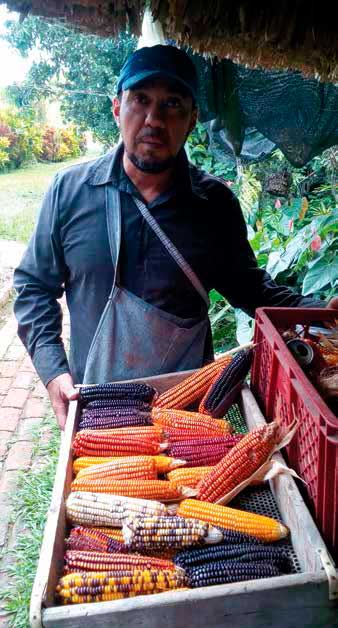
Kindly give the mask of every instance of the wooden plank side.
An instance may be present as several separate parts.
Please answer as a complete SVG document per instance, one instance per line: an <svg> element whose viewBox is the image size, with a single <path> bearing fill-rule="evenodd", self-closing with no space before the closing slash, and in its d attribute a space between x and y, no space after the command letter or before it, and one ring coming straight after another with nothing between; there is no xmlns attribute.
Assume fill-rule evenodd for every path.
<svg viewBox="0 0 338 628"><path fill-rule="evenodd" d="M337 628L338 624L337 608L327 602L327 589L315 574L297 574L297 575L240 583L168 593L110 602L46 609L43 613L43 625L47 628L67 627L72 628L183 628L190 626L197 628L271 628Z"/></svg>
<svg viewBox="0 0 338 628"><path fill-rule="evenodd" d="M65 492L71 481L71 471L72 459L71 444L73 439L74 427L77 417L77 402L71 402L70 404L66 427L61 439L60 450L50 507L48 511L41 550L35 579L32 591L30 609L30 624L32 628L41 628L41 609L43 604L54 605L54 596L55 584L63 569L63 563L65 528Z"/></svg>

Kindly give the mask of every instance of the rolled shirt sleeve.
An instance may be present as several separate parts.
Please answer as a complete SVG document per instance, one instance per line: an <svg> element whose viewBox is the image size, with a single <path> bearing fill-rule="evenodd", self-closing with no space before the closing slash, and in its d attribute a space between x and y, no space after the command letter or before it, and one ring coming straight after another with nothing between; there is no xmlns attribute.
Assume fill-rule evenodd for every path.
<svg viewBox="0 0 338 628"><path fill-rule="evenodd" d="M35 229L22 260L14 273L14 285L17 295L14 306L14 310L18 323L18 334L26 348L42 381L46 385L57 376L63 373L69 372L67 357L61 337L62 327L62 309L57 300L61 298L63 294L67 271L64 261L60 238L58 219L58 177L57 175L44 198Z"/></svg>

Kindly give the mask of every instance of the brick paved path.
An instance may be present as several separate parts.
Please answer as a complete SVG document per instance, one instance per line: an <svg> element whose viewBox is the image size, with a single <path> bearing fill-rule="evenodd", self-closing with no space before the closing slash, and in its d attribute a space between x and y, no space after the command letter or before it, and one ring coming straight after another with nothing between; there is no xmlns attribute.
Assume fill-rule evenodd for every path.
<svg viewBox="0 0 338 628"><path fill-rule="evenodd" d="M10 523L11 511L10 496L15 490L17 483L19 472L30 467L32 463L32 451L33 447L32 430L41 424L46 413L47 403L47 391L40 381L30 359L17 335L17 324L13 315L0 331L0 557L4 550L9 549L13 547L20 532L20 522ZM6 566L9 558L3 557L0 561L0 589L8 583L8 578L6 574ZM8 628L8 620L0 602L0 628ZM68 337L69 323L64 321L64 336Z"/></svg>

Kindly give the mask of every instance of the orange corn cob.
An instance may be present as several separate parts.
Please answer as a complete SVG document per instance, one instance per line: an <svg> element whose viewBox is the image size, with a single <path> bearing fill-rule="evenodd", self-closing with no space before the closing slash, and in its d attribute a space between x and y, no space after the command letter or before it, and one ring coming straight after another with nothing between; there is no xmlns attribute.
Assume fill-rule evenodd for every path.
<svg viewBox="0 0 338 628"><path fill-rule="evenodd" d="M111 539L124 543L123 534L121 529L119 528L118 528L98 527L100 528L93 528L98 530L111 538Z"/></svg>
<svg viewBox="0 0 338 628"><path fill-rule="evenodd" d="M97 478L127 479L139 478L142 479L157 479L157 471L154 459L144 456L132 456L128 457L122 458L103 464L94 465L86 469L80 470L75 481L76 482L82 478L99 479Z"/></svg>
<svg viewBox="0 0 338 628"><path fill-rule="evenodd" d="M98 465L125 459L131 457L125 456L118 456L114 457L110 456L106 457L90 456L83 456L75 459L73 463L73 471L75 475L79 473L82 470L94 465ZM142 459L148 459L153 460L158 474L163 474L179 467L184 466L185 462L184 460L177 459L164 455L156 455L152 456L142 456ZM141 458L141 456L133 456L134 459Z"/></svg>
<svg viewBox="0 0 338 628"><path fill-rule="evenodd" d="M82 432L96 432L100 436L122 437L123 436L143 439L156 440L158 439L161 440L163 436L163 428L158 425L149 425L145 426L134 426L123 428L108 429L94 430L82 430Z"/></svg>
<svg viewBox="0 0 338 628"><path fill-rule="evenodd" d="M124 545L122 534L120 535L120 539L110 538L112 537L101 530L100 528L86 528L82 526L77 526L71 530L69 538L66 541L66 546L68 550L76 550L105 553L120 553L126 551L125 544Z"/></svg>
<svg viewBox="0 0 338 628"><path fill-rule="evenodd" d="M192 499L185 499L180 504L176 515L188 518L196 518L218 527L241 532L255 537L265 542L272 542L285 538L288 534L288 528L278 521L269 517L224 506L200 501Z"/></svg>
<svg viewBox="0 0 338 628"><path fill-rule="evenodd" d="M214 435L221 435L232 431L231 425L225 420L214 419L203 414L181 410L161 408L152 408L151 418L155 424L161 426L168 434L168 430L176 430L188 433L193 432L195 436L201 434L210 436Z"/></svg>
<svg viewBox="0 0 338 628"><path fill-rule="evenodd" d="M249 478L269 457L280 435L280 426L275 422L257 428L246 434L222 459L198 484L198 498L203 501L216 502L245 480Z"/></svg>
<svg viewBox="0 0 338 628"><path fill-rule="evenodd" d="M178 489L168 481L164 480L141 480L137 481L133 480L115 480L108 478L99 479L81 478L72 482L72 491L100 493L104 493L112 495L139 498L148 500L167 501L173 501L182 499L183 495L182 490Z"/></svg>
<svg viewBox="0 0 338 628"><path fill-rule="evenodd" d="M112 454L123 456L142 454L151 455L159 454L162 450L166 448L165 444L161 443L161 437L145 438L142 439L138 436L114 434L106 433L110 430L84 430L77 433L73 442L73 449L76 456L89 455L108 456ZM118 432L121 430L115 430Z"/></svg>
<svg viewBox="0 0 338 628"><path fill-rule="evenodd" d="M203 477L211 471L213 467L208 466L202 467L179 468L168 473L168 477L169 481L174 485L178 487L186 487L195 488Z"/></svg>
<svg viewBox="0 0 338 628"><path fill-rule="evenodd" d="M211 363L198 370L181 382L175 386L161 394L153 403L154 407L184 409L194 402L201 400L213 379L232 359L230 356L225 356Z"/></svg>
<svg viewBox="0 0 338 628"><path fill-rule="evenodd" d="M136 554L131 554L111 553L91 551L69 550L65 552L65 573L70 573L76 571L108 571L112 569L121 569L136 567L144 569L175 569L174 563L170 560Z"/></svg>

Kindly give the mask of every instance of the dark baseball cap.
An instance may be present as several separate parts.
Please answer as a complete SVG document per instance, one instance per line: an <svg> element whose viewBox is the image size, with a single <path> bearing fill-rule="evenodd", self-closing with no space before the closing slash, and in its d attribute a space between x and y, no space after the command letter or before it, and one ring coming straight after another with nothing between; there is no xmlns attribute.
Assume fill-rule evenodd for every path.
<svg viewBox="0 0 338 628"><path fill-rule="evenodd" d="M144 47L137 50L128 57L121 70L117 85L117 93L134 88L140 83L148 79L164 77L176 82L184 87L191 95L195 101L197 100L198 84L197 74L193 63L187 54L183 51L171 45L157 45L150 47Z"/></svg>

